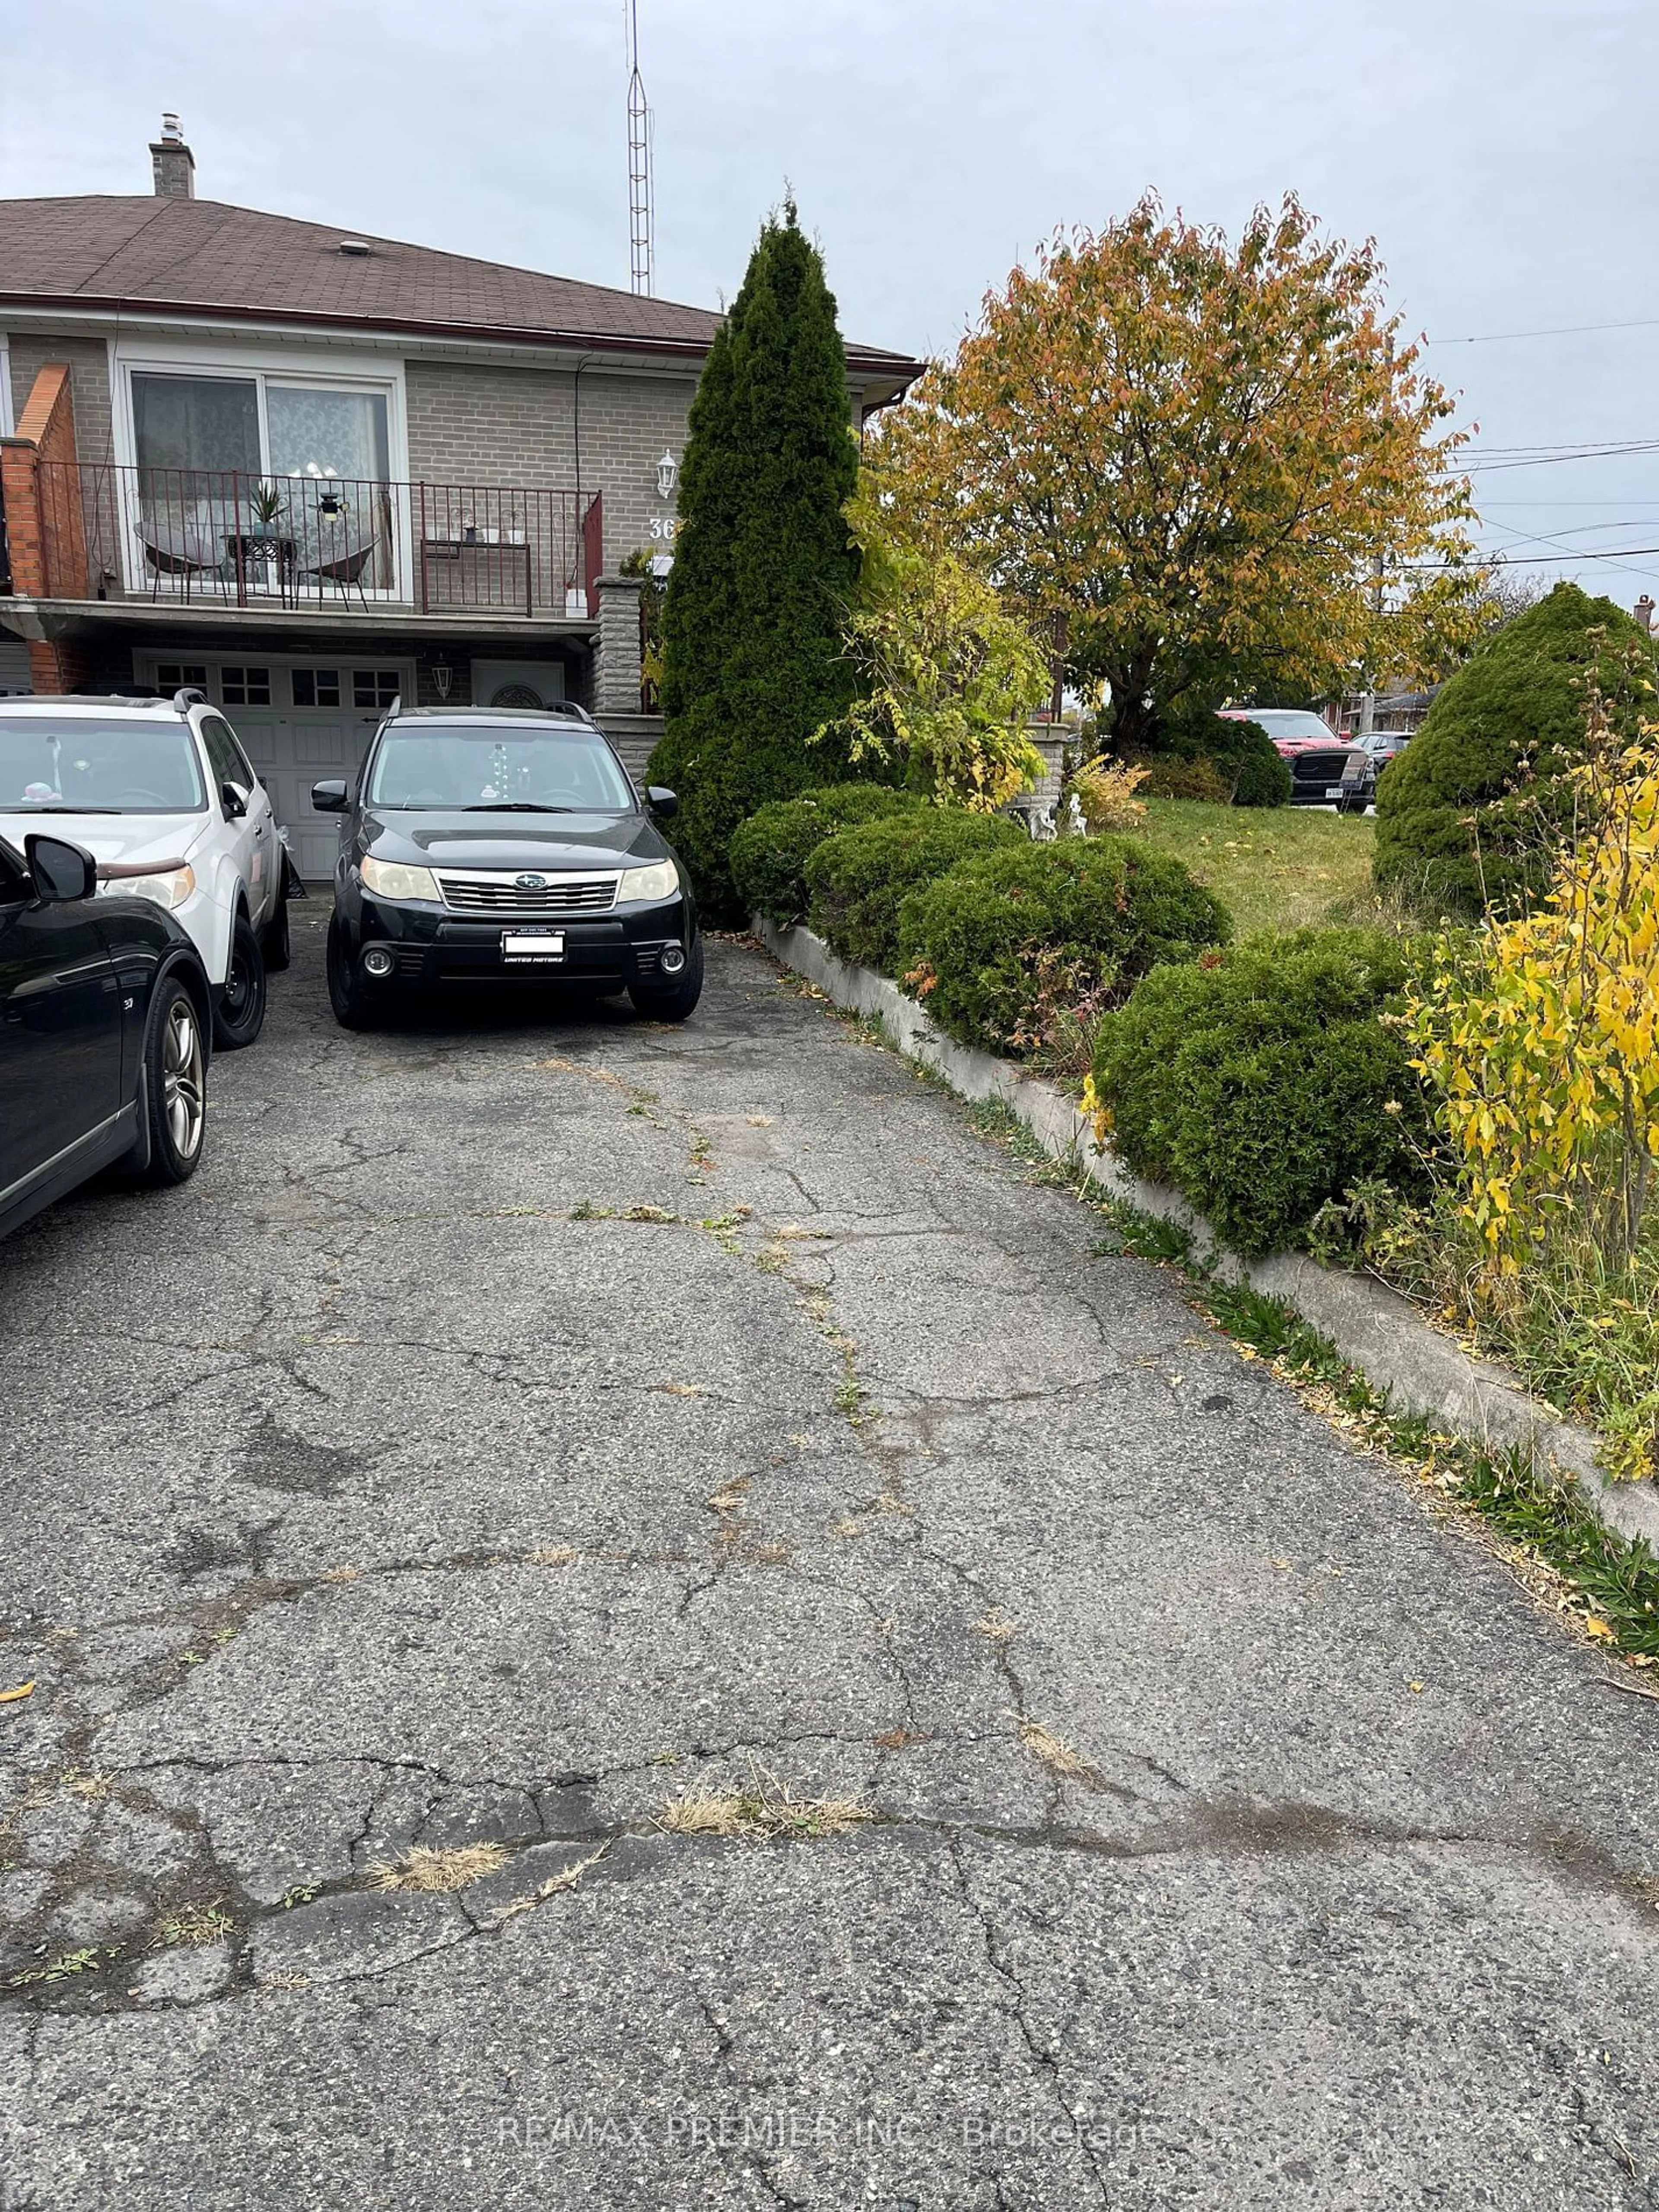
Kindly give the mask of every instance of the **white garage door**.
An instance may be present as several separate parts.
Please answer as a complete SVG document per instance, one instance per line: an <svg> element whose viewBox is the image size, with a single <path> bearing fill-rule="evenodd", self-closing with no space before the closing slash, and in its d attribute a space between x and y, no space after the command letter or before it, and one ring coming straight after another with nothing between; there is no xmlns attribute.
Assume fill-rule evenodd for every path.
<svg viewBox="0 0 1659 2212"><path fill-rule="evenodd" d="M267 786L301 875L314 886L325 886L331 877L338 841L338 818L313 812L309 794L313 781L335 775L354 779L379 720L395 697L414 697L414 671L410 664L288 656L238 661L219 659L164 659L156 654L140 665L137 678L167 692L185 684L198 684L225 712Z"/></svg>

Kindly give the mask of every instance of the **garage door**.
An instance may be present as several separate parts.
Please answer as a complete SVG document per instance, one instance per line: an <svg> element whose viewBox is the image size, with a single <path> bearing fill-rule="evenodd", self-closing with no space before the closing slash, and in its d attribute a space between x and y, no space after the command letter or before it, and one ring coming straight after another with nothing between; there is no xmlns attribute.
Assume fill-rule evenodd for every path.
<svg viewBox="0 0 1659 2212"><path fill-rule="evenodd" d="M225 712L270 792L278 822L286 830L295 864L308 884L325 885L332 874L338 839L338 817L317 814L310 805L312 783L329 776L355 779L374 729L395 697L413 698L413 667L387 661L371 665L294 657L247 661L155 659L139 677L166 692L184 684L199 684Z"/></svg>

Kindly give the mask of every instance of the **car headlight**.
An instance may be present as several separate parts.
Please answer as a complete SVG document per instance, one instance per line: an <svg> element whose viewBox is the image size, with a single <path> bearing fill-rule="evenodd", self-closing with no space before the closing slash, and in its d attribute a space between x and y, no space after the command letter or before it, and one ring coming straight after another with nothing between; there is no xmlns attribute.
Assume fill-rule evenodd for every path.
<svg viewBox="0 0 1659 2212"><path fill-rule="evenodd" d="M392 900L417 900L440 903L440 894L434 872L422 866L383 861L366 855L360 866L364 886L372 892Z"/></svg>
<svg viewBox="0 0 1659 2212"><path fill-rule="evenodd" d="M672 861L664 861L647 866L624 869L617 891L618 902L641 900L664 900L678 895L679 881L677 867Z"/></svg>
<svg viewBox="0 0 1659 2212"><path fill-rule="evenodd" d="M106 896L137 896L148 898L170 911L181 906L197 889L197 878L193 868L187 864L172 869L141 875L99 879L96 894Z"/></svg>

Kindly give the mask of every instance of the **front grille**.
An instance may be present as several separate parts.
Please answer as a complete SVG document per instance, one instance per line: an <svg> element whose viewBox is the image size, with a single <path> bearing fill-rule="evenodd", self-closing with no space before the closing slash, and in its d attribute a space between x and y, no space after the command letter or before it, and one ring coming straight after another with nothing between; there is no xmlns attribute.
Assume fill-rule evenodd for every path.
<svg viewBox="0 0 1659 2212"><path fill-rule="evenodd" d="M1348 754L1342 750L1304 752L1295 757L1291 764L1296 781L1333 785L1340 781L1347 763Z"/></svg>
<svg viewBox="0 0 1659 2212"><path fill-rule="evenodd" d="M615 904L618 881L616 875L595 876L557 875L548 878L540 887L520 885L513 873L482 872L438 875L441 893L447 906L455 911L545 915L594 914L610 911Z"/></svg>

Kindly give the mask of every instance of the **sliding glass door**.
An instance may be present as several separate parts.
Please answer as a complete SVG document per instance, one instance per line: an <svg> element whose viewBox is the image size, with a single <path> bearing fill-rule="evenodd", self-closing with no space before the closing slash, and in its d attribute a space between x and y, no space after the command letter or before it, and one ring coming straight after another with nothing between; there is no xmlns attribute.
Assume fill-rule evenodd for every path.
<svg viewBox="0 0 1659 2212"><path fill-rule="evenodd" d="M197 374L135 368L131 379L136 481L131 507L137 553L136 581L191 587L315 592L396 589L398 566L389 447L389 394L384 387L305 382L263 372Z"/></svg>

